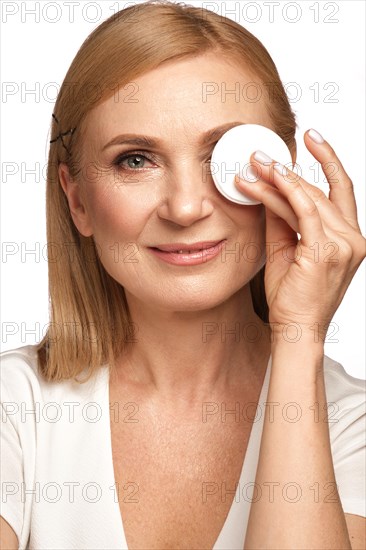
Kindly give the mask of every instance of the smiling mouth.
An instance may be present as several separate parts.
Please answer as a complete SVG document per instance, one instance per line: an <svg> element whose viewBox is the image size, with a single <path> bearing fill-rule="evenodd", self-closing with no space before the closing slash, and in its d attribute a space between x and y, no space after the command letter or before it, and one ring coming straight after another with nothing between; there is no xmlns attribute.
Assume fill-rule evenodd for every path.
<svg viewBox="0 0 366 550"><path fill-rule="evenodd" d="M188 254L200 252L207 250L216 246L223 241L221 240L217 240L215 241L209 241L189 244L179 243L175 243L163 245L159 245L158 247L150 247L158 251L169 253L184 254Z"/></svg>
<svg viewBox="0 0 366 550"><path fill-rule="evenodd" d="M228 239L220 239L222 240L210 241L201 241L193 243L188 243L178 242L166 244L162 244L157 247L148 247L153 254L162 261L175 266L185 267L205 264L217 257Z"/></svg>
<svg viewBox="0 0 366 550"><path fill-rule="evenodd" d="M173 252L180 254L186 253L190 253L189 254L193 252L192 250L178 250ZM197 249L196 251L200 252L201 251L204 249Z"/></svg>

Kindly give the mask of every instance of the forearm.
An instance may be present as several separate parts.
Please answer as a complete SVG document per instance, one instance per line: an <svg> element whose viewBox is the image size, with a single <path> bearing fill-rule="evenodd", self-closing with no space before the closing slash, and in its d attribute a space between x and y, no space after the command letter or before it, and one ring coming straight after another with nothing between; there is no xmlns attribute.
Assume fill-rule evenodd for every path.
<svg viewBox="0 0 366 550"><path fill-rule="evenodd" d="M292 344L280 339L272 345L272 367L255 485L261 498L253 497L245 541L244 550L274 549L329 550L351 549L345 518L337 490L332 459L327 418L326 398L323 375L323 346L303 341Z"/></svg>

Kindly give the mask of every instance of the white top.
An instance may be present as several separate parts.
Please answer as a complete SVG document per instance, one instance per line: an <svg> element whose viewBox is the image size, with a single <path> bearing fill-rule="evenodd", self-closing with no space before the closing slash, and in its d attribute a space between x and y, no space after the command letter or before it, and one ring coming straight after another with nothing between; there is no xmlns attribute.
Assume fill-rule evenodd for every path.
<svg viewBox="0 0 366 550"><path fill-rule="evenodd" d="M18 535L20 549L55 550L85 549L128 550L116 492L112 456L109 401L109 369L103 366L87 383L79 384L70 380L48 383L37 373L35 345L1 353L1 389L2 411L1 440L1 514ZM331 446L337 484L344 512L366 517L366 506L364 490L366 477L365 434L365 402L366 382L349 375L340 364L324 355L324 366ZM271 357L266 372L236 494L224 525L212 550L239 550L243 548L251 501L253 494L271 365ZM324 411L319 411L320 419L324 418Z"/></svg>

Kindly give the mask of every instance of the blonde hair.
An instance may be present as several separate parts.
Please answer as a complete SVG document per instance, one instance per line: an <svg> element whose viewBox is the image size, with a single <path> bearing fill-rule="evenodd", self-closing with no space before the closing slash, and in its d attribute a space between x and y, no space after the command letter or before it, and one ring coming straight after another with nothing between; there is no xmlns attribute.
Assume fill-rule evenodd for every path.
<svg viewBox="0 0 366 550"><path fill-rule="evenodd" d="M85 40L71 64L61 87L54 109L57 120L52 120L51 137L75 129L50 145L48 163L46 200L47 216L47 236L50 252L54 244L61 246L62 252L54 261L49 257L50 322L48 332L37 347L40 372L49 381L73 378L88 370L86 381L101 365L107 364L113 369L115 360L123 351L127 343L134 340L134 328L123 289L104 269L99 259L92 237L83 237L77 230L71 218L67 200L59 180L58 169L60 161L67 163L71 176L77 178L81 169L81 146L84 136L84 122L91 109L114 94L119 87L166 62L213 52L238 62L264 86L268 93L266 106L274 128L288 146L294 159L296 155L296 122L274 62L261 42L238 23L202 8L163 0L152 0L121 10L98 26ZM250 282L254 309L264 323L268 323L268 309L264 289L264 266Z"/></svg>

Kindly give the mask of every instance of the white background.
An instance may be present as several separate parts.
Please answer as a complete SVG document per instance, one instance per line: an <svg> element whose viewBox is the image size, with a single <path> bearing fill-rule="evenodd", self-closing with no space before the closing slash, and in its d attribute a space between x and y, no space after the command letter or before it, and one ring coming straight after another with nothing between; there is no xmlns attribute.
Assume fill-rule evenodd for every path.
<svg viewBox="0 0 366 550"><path fill-rule="evenodd" d="M34 344L39 340L48 321L48 303L45 218L45 187L44 176L47 157L51 116L57 91L75 54L83 41L95 27L117 10L138 2L90 2L81 0L77 2L1 2L2 49L1 150L2 162L1 195L2 280L1 291L2 350L11 349L27 344ZM304 178L327 191L323 173L317 182L310 166L316 162L305 148L302 137L307 128L316 128L333 146L354 183L360 226L365 231L365 2L343 0L335 2L313 1L260 1L253 2L185 2L192 5L205 7L236 20L261 40L273 58L297 116L298 162L302 168ZM324 353L343 364L348 374L365 379L365 261L358 271L332 321L334 332L329 332ZM37 174L27 172L33 169Z"/></svg>

